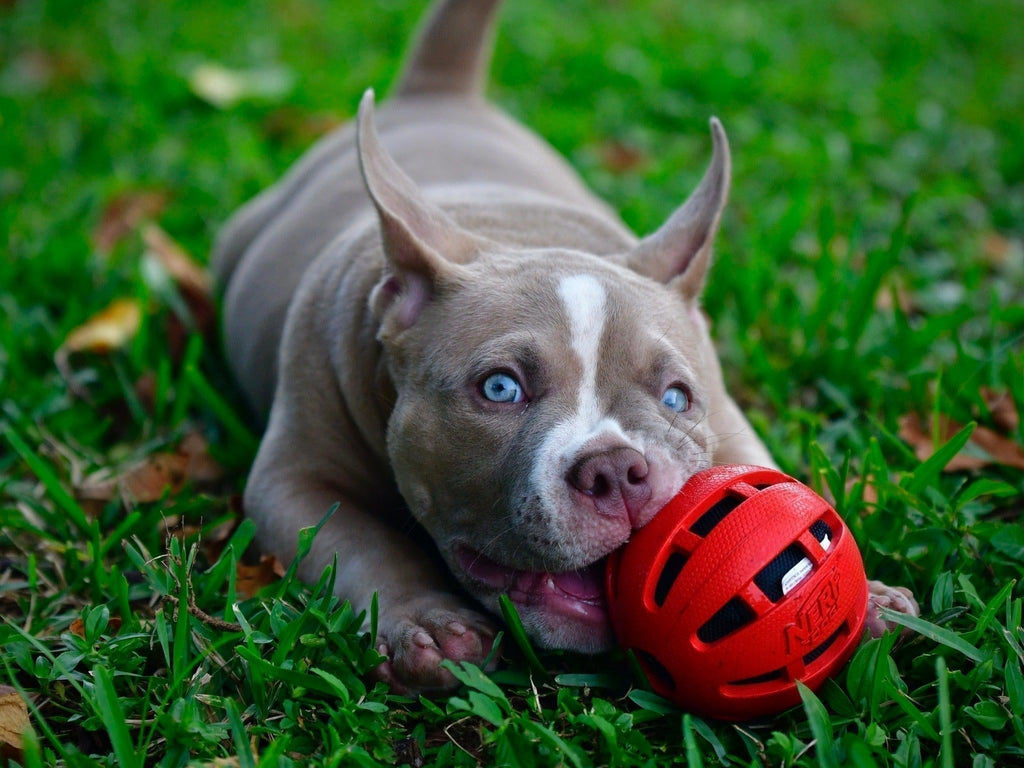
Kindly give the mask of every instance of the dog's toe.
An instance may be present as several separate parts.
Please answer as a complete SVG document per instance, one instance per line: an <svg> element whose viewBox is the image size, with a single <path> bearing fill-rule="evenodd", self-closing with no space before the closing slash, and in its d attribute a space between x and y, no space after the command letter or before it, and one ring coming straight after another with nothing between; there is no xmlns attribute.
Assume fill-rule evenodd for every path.
<svg viewBox="0 0 1024 768"><path fill-rule="evenodd" d="M879 637L886 631L891 631L897 627L897 623L884 621L879 615L878 608L887 608L894 611L916 617L920 615L920 608L911 591L904 587L891 587L879 581L869 581L869 601L866 625L872 637Z"/></svg>
<svg viewBox="0 0 1024 768"><path fill-rule="evenodd" d="M402 619L385 629L382 625L381 634L385 641L380 652L388 659L376 669L376 677L388 683L398 693L410 693L451 689L457 685L457 679L441 665L444 660L467 661L481 665L492 649L495 632L487 620L473 611L448 605L431 604L427 602L404 614Z"/></svg>

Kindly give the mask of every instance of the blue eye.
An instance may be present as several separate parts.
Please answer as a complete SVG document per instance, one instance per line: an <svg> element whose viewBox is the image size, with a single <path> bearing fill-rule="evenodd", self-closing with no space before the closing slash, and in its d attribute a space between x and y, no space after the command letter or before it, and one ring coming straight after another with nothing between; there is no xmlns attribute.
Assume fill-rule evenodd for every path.
<svg viewBox="0 0 1024 768"><path fill-rule="evenodd" d="M689 408L690 402L687 393L680 387L673 386L667 389L662 398L662 403L669 408L677 413L685 411Z"/></svg>
<svg viewBox="0 0 1024 768"><path fill-rule="evenodd" d="M489 375L481 387L482 394L487 400L498 403L518 403L524 399L523 387L518 380L509 374L500 372Z"/></svg>

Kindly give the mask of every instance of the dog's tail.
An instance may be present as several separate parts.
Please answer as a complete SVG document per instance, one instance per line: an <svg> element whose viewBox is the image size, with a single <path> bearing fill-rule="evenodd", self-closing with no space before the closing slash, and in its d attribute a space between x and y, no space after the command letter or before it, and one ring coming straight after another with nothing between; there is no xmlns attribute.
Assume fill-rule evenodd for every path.
<svg viewBox="0 0 1024 768"><path fill-rule="evenodd" d="M493 38L494 17L501 0L435 0L427 15L409 52L394 94L399 97L426 94L449 94L474 95L483 92L485 74L490 61Z"/></svg>

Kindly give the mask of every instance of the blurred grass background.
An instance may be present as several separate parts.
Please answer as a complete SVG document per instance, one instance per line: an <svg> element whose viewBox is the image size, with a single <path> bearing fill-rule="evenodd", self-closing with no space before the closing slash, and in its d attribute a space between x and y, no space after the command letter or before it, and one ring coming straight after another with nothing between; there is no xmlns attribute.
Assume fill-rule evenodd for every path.
<svg viewBox="0 0 1024 768"><path fill-rule="evenodd" d="M983 386L1009 392L1018 409L1024 404L1024 51L1020 0L882 2L878 0L682 3L671 0L508 0L501 19L489 92L495 100L554 144L640 234L656 228L694 187L709 157L708 116L722 118L735 156L733 189L707 298L731 386L785 468L830 491L858 536L873 575L914 586L929 618L991 651L987 668L951 666L955 727L939 717L945 647L919 639L894 653L905 681L872 651L895 690L913 693L928 727L911 717L892 691L861 701L854 681L825 695L836 727L836 759L987 765L1022 764L1024 740L1012 637L1019 638L1020 586L999 591L1024 568L1022 473L995 460L972 474L927 472L898 436L907 413L992 424ZM158 222L201 261L229 212L274 180L318 135L351 116L364 87L385 91L424 3L293 0L128 1L4 0L0 10L0 426L13 430L54 469L55 479L40 486L26 458L0 441L1 600L9 659L39 652L13 625L56 654L81 606L116 602L104 576L51 519L56 483L71 484L70 476L175 440L185 422L201 424L240 489L250 454L223 425L223 408L195 398L156 414L105 407L131 398L131 383L168 357L163 325L148 318L128 353L78 368L78 381L92 391L92 404L74 397L53 364L54 351L72 328L120 295L153 299L139 260L144 248L134 233L101 250L94 235L113 199L149 191L165 198ZM564 753L510 715L502 736L480 736L478 756L486 763L523 749L523 763L624 764L677 759L694 726L617 703L604 713L620 741L608 747L552 687L537 719L567 742ZM168 726L172 703L206 694L176 682L163 694L159 736L132 729L136 746L151 761L233 754L229 708L211 705L195 722L220 722L201 737ZM411 738L432 761L471 759L442 738L435 743L415 724L450 725L462 710L448 702L444 714L376 692L385 712L365 728L373 759L401 759L396 740ZM797 712L773 735L716 727L722 754L706 736L694 748L709 759L782 764L821 762L808 721ZM156 554L165 548L154 520L171 511L195 520L226 504L197 493L167 504L142 505L127 522L116 502L92 522L108 568L133 568L115 544L134 536ZM262 93L219 108L195 81L198 66L254 73ZM73 745L75 730L104 731L103 714L74 719L75 694L45 701L60 740ZM291 713L282 729L325 759L349 742L308 736L327 726L311 712L302 726ZM146 649L111 647L78 660L137 670ZM133 629L152 639L151 615L133 602L159 589L137 585L122 594L138 609ZM231 400L230 387L215 347L201 356L207 377ZM252 690L228 675L206 690L245 705ZM114 678L125 708L138 707L140 679ZM22 663L17 679L30 691L49 691L61 677L30 679ZM101 739L71 748L62 761L114 747ZM555 668L572 671L584 661L557 656ZM26 574L50 573L46 589ZM256 747L273 741L270 725ZM164 685L150 668L149 687Z"/></svg>

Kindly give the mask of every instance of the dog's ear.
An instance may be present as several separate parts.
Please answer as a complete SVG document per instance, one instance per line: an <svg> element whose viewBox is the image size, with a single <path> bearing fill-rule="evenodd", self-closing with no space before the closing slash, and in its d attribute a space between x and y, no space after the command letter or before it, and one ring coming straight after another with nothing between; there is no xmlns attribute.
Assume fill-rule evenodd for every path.
<svg viewBox="0 0 1024 768"><path fill-rule="evenodd" d="M459 227L445 212L425 199L415 184L398 166L382 145L374 123L374 92L368 88L360 102L357 120L357 149L361 172L366 188L379 216L384 249L392 271L376 289L372 303L379 313L392 308L397 310L396 318L402 329L411 326L439 283L457 276L461 265L474 259L486 242Z"/></svg>
<svg viewBox="0 0 1024 768"><path fill-rule="evenodd" d="M712 160L700 183L683 206L676 210L660 229L643 239L633 251L626 255L626 264L634 270L659 282L667 283L679 290L687 300L694 300L702 292L711 260L712 244L729 191L731 171L731 163L728 143L722 124L712 116L710 123L713 145Z"/></svg>

